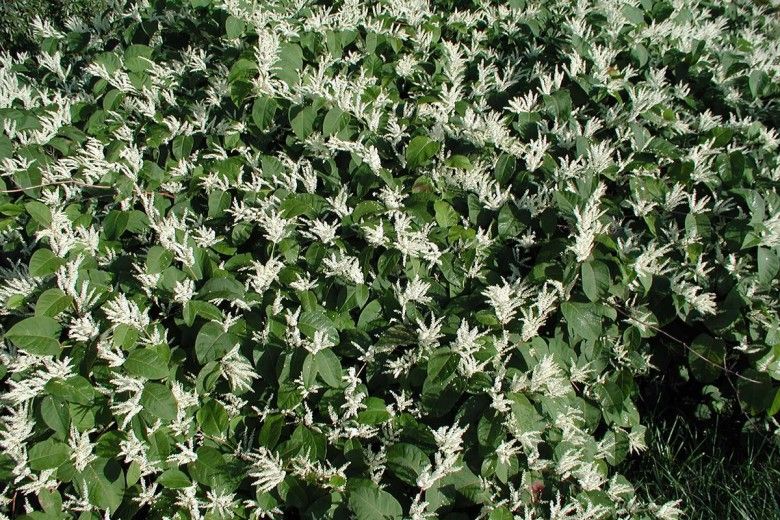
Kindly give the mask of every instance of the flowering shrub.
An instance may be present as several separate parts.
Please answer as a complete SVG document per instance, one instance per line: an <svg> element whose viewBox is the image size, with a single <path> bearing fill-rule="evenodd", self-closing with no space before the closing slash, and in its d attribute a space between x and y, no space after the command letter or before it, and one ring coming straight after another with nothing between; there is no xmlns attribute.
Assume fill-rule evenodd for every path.
<svg viewBox="0 0 780 520"><path fill-rule="evenodd" d="M637 377L652 373L655 358L680 348L691 376L726 393L731 382L745 411L770 417L780 409L780 325L778 301L780 226L777 103L780 50L776 20L750 2L636 0L580 2L348 2L158 0L113 4L93 18L56 27L38 18L32 28L40 47L26 54L0 55L1 183L3 375L0 475L5 512L39 518L130 518L460 518L679 518L679 503L642 501L620 470L623 459L644 449L644 429L636 407Z"/></svg>

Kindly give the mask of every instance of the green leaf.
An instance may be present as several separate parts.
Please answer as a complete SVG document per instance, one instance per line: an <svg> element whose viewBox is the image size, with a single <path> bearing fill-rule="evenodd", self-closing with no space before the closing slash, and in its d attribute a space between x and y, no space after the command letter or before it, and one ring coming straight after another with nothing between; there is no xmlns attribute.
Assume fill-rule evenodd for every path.
<svg viewBox="0 0 780 520"><path fill-rule="evenodd" d="M222 404L215 400L212 400L200 407L196 415L197 422L203 432L207 435L218 437L226 432L229 420L227 412Z"/></svg>
<svg viewBox="0 0 780 520"><path fill-rule="evenodd" d="M769 78L765 71L757 68L752 71L749 77L749 87L751 94L754 99L762 96L764 88L769 82Z"/></svg>
<svg viewBox="0 0 780 520"><path fill-rule="evenodd" d="M405 155L408 169L413 169L426 164L438 153L441 145L435 141L426 136L420 136L413 137L406 149Z"/></svg>
<svg viewBox="0 0 780 520"><path fill-rule="evenodd" d="M174 156L177 160L182 160L190 156L194 145L194 139L188 135L179 135L172 141L172 149Z"/></svg>
<svg viewBox="0 0 780 520"><path fill-rule="evenodd" d="M491 511L488 520L513 520L514 518L513 514L505 507L501 506Z"/></svg>
<svg viewBox="0 0 780 520"><path fill-rule="evenodd" d="M381 424L390 419L390 414L387 410L386 403L381 398L375 397L369 397L365 399L363 403L366 407L358 413L357 420L360 424L376 425Z"/></svg>
<svg viewBox="0 0 780 520"><path fill-rule="evenodd" d="M509 184L515 174L516 164L516 160L514 156L504 153L497 159L495 171L496 180L503 186Z"/></svg>
<svg viewBox="0 0 780 520"><path fill-rule="evenodd" d="M54 255L54 253L48 249L43 248L35 251L31 257L29 263L29 274L34 277L43 277L55 273L60 266L64 264L64 261L60 258Z"/></svg>
<svg viewBox="0 0 780 520"><path fill-rule="evenodd" d="M38 490L37 497L39 502L44 511L49 515L53 517L59 517L58 513L62 513L62 497L57 490L50 491L47 489Z"/></svg>
<svg viewBox="0 0 780 520"><path fill-rule="evenodd" d="M323 134L325 137L336 134L345 127L346 127L349 121L349 116L338 107L332 107L326 114L323 121Z"/></svg>
<svg viewBox="0 0 780 520"><path fill-rule="evenodd" d="M639 25L644 24L644 12L642 9L632 6L628 4L623 4L621 10L622 13L628 21L629 21L634 25Z"/></svg>
<svg viewBox="0 0 780 520"><path fill-rule="evenodd" d="M504 239L518 236L526 226L520 219L519 210L515 204L509 203L503 205L499 211L497 228L499 236Z"/></svg>
<svg viewBox="0 0 780 520"><path fill-rule="evenodd" d="M764 287L769 287L778 275L778 271L780 271L780 258L772 249L764 247L759 247L757 255L758 275L759 283Z"/></svg>
<svg viewBox="0 0 780 520"><path fill-rule="evenodd" d="M742 374L745 378L737 380L737 384L739 400L745 410L755 413L763 413L773 407L775 395L775 388L772 384L769 375L763 372L759 372L752 368L747 368Z"/></svg>
<svg viewBox="0 0 780 520"><path fill-rule="evenodd" d="M239 341L238 337L230 332L226 332L221 325L215 322L208 322L201 327L195 342L195 353L198 360L201 364L205 364L210 361L214 361L220 358L236 345Z"/></svg>
<svg viewBox="0 0 780 520"><path fill-rule="evenodd" d="M139 348L132 351L128 356L123 366L130 375L142 377L153 380L165 378L168 374L169 370L166 362L154 348Z"/></svg>
<svg viewBox="0 0 780 520"><path fill-rule="evenodd" d="M306 139L314 130L314 124L317 113L313 107L307 106L298 112L292 119L290 123L294 134L302 141Z"/></svg>
<svg viewBox="0 0 780 520"><path fill-rule="evenodd" d="M457 369L460 362L460 355L444 347L434 352L428 361L427 376L423 383L422 394L422 405L434 416L439 417L451 410L462 391L463 380L457 377Z"/></svg>
<svg viewBox="0 0 780 520"><path fill-rule="evenodd" d="M39 355L48 355L55 356L59 354L61 350L59 339L61 327L57 321L47 316L37 316L25 319L17 323L7 331L5 337L13 343L18 348L30 354Z"/></svg>
<svg viewBox="0 0 780 520"><path fill-rule="evenodd" d="M360 329L365 329L369 323L382 316L382 306L378 300L373 300L364 307L359 316L357 326Z"/></svg>
<svg viewBox="0 0 780 520"><path fill-rule="evenodd" d="M284 416L280 414L272 414L267 417L263 423L259 435L258 440L261 445L269 449L273 449L279 440L284 424Z"/></svg>
<svg viewBox="0 0 780 520"><path fill-rule="evenodd" d="M50 288L43 292L38 299L35 308L35 315L53 318L70 307L73 300L72 296L66 295L60 288Z"/></svg>
<svg viewBox="0 0 780 520"><path fill-rule="evenodd" d="M112 210L105 218L103 222L103 232L108 239L113 240L120 238L126 229L129 221L129 213L125 211Z"/></svg>
<svg viewBox="0 0 780 520"><path fill-rule="evenodd" d="M88 465L81 474L81 480L86 486L90 503L101 509L107 510L112 513L116 511L122 502L124 494L124 476L120 465L115 461L100 457Z"/></svg>
<svg viewBox="0 0 780 520"><path fill-rule="evenodd" d="M206 281L198 293L198 297L205 300L218 299L227 299L232 300L239 299L243 299L245 295L245 286L232 277L222 277L212 278Z"/></svg>
<svg viewBox="0 0 780 520"><path fill-rule="evenodd" d="M387 451L387 467L391 471L401 480L409 485L416 486L416 482L418 477L426 467L430 464L430 460L424 451L414 444L404 443L398 443L390 447Z"/></svg>
<svg viewBox="0 0 780 520"><path fill-rule="evenodd" d="M697 380L703 383L709 383L717 379L721 372L725 356L725 345L722 340L714 338L707 334L701 334L693 340L688 354L688 358L692 373Z"/></svg>
<svg viewBox="0 0 780 520"><path fill-rule="evenodd" d="M229 39L233 39L238 38L244 34L245 28L245 24L242 20L231 15L226 20L225 24L226 30L226 34Z"/></svg>
<svg viewBox="0 0 780 520"><path fill-rule="evenodd" d="M68 407L64 402L47 394L41 401L41 416L44 423L58 435L60 439L66 439L69 433L70 419Z"/></svg>
<svg viewBox="0 0 780 520"><path fill-rule="evenodd" d="M275 99L267 96L261 96L254 101L252 111L252 120L260 130L264 130L269 127L270 127L273 122L278 105Z"/></svg>
<svg viewBox="0 0 780 520"><path fill-rule="evenodd" d="M176 418L177 406L174 396L170 388L162 384L156 383L146 383L141 396L141 404L146 411L155 416L165 421L170 421Z"/></svg>
<svg viewBox="0 0 780 520"><path fill-rule="evenodd" d="M314 338L314 334L319 330L325 332L326 336L331 343L335 345L339 344L339 335L335 325L331 319L321 310L304 311L299 318L299 328L302 333L309 338Z"/></svg>
<svg viewBox="0 0 780 520"><path fill-rule="evenodd" d="M444 228L448 228L459 223L459 214L453 209L451 205L444 201L436 200L434 202L435 218L438 225Z"/></svg>
<svg viewBox="0 0 780 520"><path fill-rule="evenodd" d="M342 383L342 367L338 357L330 348L318 352L315 356L315 363L317 372L325 383L332 387L340 387Z"/></svg>
<svg viewBox="0 0 780 520"><path fill-rule="evenodd" d="M610 284L610 276L608 267L603 263L595 260L583 263L581 267L583 290L588 299L594 302L597 301L606 294Z"/></svg>
<svg viewBox="0 0 780 520"><path fill-rule="evenodd" d="M38 201L33 200L25 203L25 208L27 212L31 217L40 227L44 228L50 226L52 217L50 208L44 204Z"/></svg>
<svg viewBox="0 0 780 520"><path fill-rule="evenodd" d="M30 469L37 471L56 468L69 459L70 451L67 444L55 440L51 438L33 445L28 452L28 461Z"/></svg>
<svg viewBox="0 0 780 520"><path fill-rule="evenodd" d="M602 333L601 318L599 314L594 311L593 304L576 302L565 302L561 304L561 310L566 321L571 335L578 336L584 339L594 341L598 339Z"/></svg>
<svg viewBox="0 0 780 520"><path fill-rule="evenodd" d="M555 92L550 95L543 95L544 103L546 107L554 116L557 120L568 120L571 114L572 106L571 96L567 90L563 89Z"/></svg>
<svg viewBox="0 0 780 520"><path fill-rule="evenodd" d="M185 321L188 326L192 326L195 320L195 318L199 316L210 321L220 321L223 317L221 312L218 307L208 302L197 300L191 300L185 304L183 310L183 316Z"/></svg>
<svg viewBox="0 0 780 520"><path fill-rule="evenodd" d="M163 272L171 263L173 259L173 253L159 246L155 245L150 248L146 256L146 268L148 273L153 274L158 274Z"/></svg>
<svg viewBox="0 0 780 520"><path fill-rule="evenodd" d="M48 381L44 388L51 395L68 402L82 405L89 406L93 403L95 395L95 391L90 382L84 376L76 375L66 379L54 378Z"/></svg>
<svg viewBox="0 0 780 520"><path fill-rule="evenodd" d="M137 72L137 73L146 71L150 66L149 60L151 59L153 53L153 49L145 45L134 44L129 46L125 51L124 56L124 64L125 68L132 72Z"/></svg>
<svg viewBox="0 0 780 520"><path fill-rule="evenodd" d="M303 67L303 53L301 48L297 43L284 43L280 46L279 57L274 66L276 76L290 85L297 83L299 79L299 72Z"/></svg>
<svg viewBox="0 0 780 520"><path fill-rule="evenodd" d="M183 472L177 469L169 469L158 475L156 482L166 489L180 489L188 487L192 484L191 483L187 475Z"/></svg>
<svg viewBox="0 0 780 520"><path fill-rule="evenodd" d="M350 508L356 516L357 520L382 520L401 519L403 514L402 508L399 502L389 493L380 489L371 483L350 491L348 503Z"/></svg>

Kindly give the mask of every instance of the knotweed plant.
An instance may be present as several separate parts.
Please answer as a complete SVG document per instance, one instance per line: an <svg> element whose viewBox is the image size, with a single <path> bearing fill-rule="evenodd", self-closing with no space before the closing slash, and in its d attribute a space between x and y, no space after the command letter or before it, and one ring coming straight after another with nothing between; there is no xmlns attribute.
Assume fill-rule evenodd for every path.
<svg viewBox="0 0 780 520"><path fill-rule="evenodd" d="M0 227L2 254L0 289L0 506L5 515L35 518L137 518L578 519L679 518L685 506L662 496L642 501L621 471L621 462L645 450L635 379L652 374L658 359L680 350L688 360L680 368L703 383L737 389L738 406L760 418L780 412L780 283L780 162L778 158L780 43L776 14L754 1L663 0L503 1L111 0L108 10L58 26L37 18L30 28L38 46L18 54L0 53Z"/></svg>

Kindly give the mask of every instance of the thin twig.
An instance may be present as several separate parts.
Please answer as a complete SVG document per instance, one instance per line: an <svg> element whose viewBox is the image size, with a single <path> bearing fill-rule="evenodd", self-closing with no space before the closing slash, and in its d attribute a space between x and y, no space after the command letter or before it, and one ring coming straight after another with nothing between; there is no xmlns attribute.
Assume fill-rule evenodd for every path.
<svg viewBox="0 0 780 520"><path fill-rule="evenodd" d="M623 315L653 330L680 345L703 361L719 369L723 369L726 373L734 376L740 379L753 383L759 384L762 383L742 375L728 368L725 364L725 354L724 357L724 363L722 366L710 360L692 348L686 343L660 328L651 324L647 323L635 318L628 313L618 307L614 308Z"/></svg>

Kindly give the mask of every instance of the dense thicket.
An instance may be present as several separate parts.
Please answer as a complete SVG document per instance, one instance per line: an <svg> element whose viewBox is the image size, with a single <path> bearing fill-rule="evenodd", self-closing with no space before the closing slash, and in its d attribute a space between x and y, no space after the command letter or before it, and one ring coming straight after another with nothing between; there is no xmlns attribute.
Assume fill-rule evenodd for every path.
<svg viewBox="0 0 780 520"><path fill-rule="evenodd" d="M699 415L737 407L770 434L780 405L780 318L779 314L780 220L777 106L780 41L775 15L752 2L658 1L362 2L158 0L133 3L114 1L87 17L55 22L37 17L31 27L34 48L0 54L0 230L4 261L0 293L2 404L0 475L5 512L35 518L131 518L478 518L679 518L682 505L661 495L645 501L622 474L626 457L646 449L636 381L652 381L660 369L691 381L684 396L700 404Z"/></svg>

